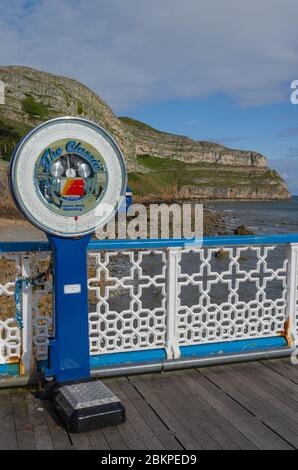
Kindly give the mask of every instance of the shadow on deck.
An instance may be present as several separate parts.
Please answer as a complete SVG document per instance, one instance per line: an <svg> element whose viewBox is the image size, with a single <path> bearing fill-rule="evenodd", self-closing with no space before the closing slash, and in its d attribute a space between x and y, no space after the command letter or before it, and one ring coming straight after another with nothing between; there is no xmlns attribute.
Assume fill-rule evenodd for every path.
<svg viewBox="0 0 298 470"><path fill-rule="evenodd" d="M291 365L289 358L226 366L222 366L137 376L103 380L118 396L126 407L127 421L122 425L82 434L70 434L66 432L53 411L51 403L37 400L29 390L3 390L0 394L0 449L154 449L178 450L189 449L298 449L298 367Z"/></svg>

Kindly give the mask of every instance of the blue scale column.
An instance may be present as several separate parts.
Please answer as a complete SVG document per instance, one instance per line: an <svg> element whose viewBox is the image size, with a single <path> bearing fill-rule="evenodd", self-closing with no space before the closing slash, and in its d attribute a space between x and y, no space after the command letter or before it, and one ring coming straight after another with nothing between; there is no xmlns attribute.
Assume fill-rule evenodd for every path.
<svg viewBox="0 0 298 470"><path fill-rule="evenodd" d="M46 377L53 376L57 382L64 382L82 380L90 378L89 335L88 308L87 265L87 248L91 235L84 236L80 238L72 239L59 237L48 234L48 238L53 250L53 305L54 309L53 314L53 336L50 340L48 366L45 372Z"/></svg>

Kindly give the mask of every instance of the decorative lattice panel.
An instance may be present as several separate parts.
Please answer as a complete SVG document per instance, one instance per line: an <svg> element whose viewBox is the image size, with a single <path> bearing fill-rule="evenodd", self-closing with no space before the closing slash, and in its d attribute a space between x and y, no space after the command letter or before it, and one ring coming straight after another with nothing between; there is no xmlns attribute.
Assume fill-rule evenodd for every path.
<svg viewBox="0 0 298 470"><path fill-rule="evenodd" d="M90 258L90 270L94 270L94 277L89 278L90 299L91 303L89 316L90 332L90 350L92 354L159 348L165 346L166 322L166 256L164 251L127 251L119 253L112 252L98 253L91 253Z"/></svg>
<svg viewBox="0 0 298 470"><path fill-rule="evenodd" d="M177 329L177 339L180 345L187 345L210 342L218 342L269 336L274 336L283 331L286 318L286 303L287 285L286 280L287 260L284 253L275 246L253 247L236 247L224 248L219 253L219 248L200 249L196 251L184 250L180 252L180 264L178 276L179 287Z"/></svg>
<svg viewBox="0 0 298 470"><path fill-rule="evenodd" d="M289 335L293 345L294 346L298 347L298 244L295 243L288 246L287 250L288 258L288 294L287 298L288 302L289 324Z"/></svg>
<svg viewBox="0 0 298 470"><path fill-rule="evenodd" d="M48 339L52 332L52 283L50 277L46 282L41 285L36 286L32 288L32 317L33 331L32 333L33 337L34 355L37 360L43 360L47 359L48 353ZM43 272L47 269L51 259L51 253L42 253L40 254L35 254L31 256L31 275L36 276L39 272Z"/></svg>
<svg viewBox="0 0 298 470"><path fill-rule="evenodd" d="M293 331L295 346L298 347L298 246L294 246L296 247L293 249L295 257L296 264L295 267L295 272L291 280L291 288L295 291L291 293L294 298L294 303L292 320L294 324L295 331Z"/></svg>
<svg viewBox="0 0 298 470"><path fill-rule="evenodd" d="M218 254L219 248L176 250L178 258L178 268L171 277L171 286L167 286L167 263L168 255L167 250L131 250L123 252L89 252L89 309L90 353L94 355L98 354L161 348L169 348L167 327L173 334L170 339L175 347L175 334L179 346L274 336L284 331L289 302L297 313L297 282L298 251L292 250L292 268L289 289L287 293L287 266L288 260L284 246L238 246L225 248ZM9 254L0 256L0 363L4 364L18 360L22 354L21 339L22 333L15 319L14 289L16 276L21 276L23 255ZM47 359L48 336L52 333L52 311L51 278L44 285L32 287L32 298L26 306L32 308L32 332L34 356L38 360ZM30 276L45 271L50 261L50 253L30 253ZM172 294L175 298L173 303L167 303Z"/></svg>
<svg viewBox="0 0 298 470"><path fill-rule="evenodd" d="M18 361L21 354L21 331L15 319L15 304L14 293L16 273L21 274L21 255L1 255L0 260L0 364Z"/></svg>

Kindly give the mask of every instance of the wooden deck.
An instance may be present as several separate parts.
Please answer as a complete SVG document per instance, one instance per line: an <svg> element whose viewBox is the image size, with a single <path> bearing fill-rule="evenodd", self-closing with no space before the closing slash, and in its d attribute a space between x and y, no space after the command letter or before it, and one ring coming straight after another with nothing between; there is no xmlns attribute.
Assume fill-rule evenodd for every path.
<svg viewBox="0 0 298 470"><path fill-rule="evenodd" d="M122 425L82 434L70 434L66 432L54 413L50 402L44 402L34 397L34 391L22 390L4 390L0 392L0 449L151 449L155 450L212 449L298 449L298 366L291 365L289 359L283 359L234 365L196 369L174 372L117 378L104 381L121 399L126 408L127 420Z"/></svg>

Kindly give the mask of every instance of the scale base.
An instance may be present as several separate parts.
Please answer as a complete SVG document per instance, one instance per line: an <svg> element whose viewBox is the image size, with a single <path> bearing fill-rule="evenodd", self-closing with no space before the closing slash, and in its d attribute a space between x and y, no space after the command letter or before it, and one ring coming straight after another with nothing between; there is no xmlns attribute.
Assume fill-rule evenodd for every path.
<svg viewBox="0 0 298 470"><path fill-rule="evenodd" d="M60 386L57 394L55 398L55 403L56 409L61 417L66 427L69 432L84 432L108 426L119 425L125 421L125 408L117 397L101 381L93 381L89 382L82 382L74 384Z"/></svg>

